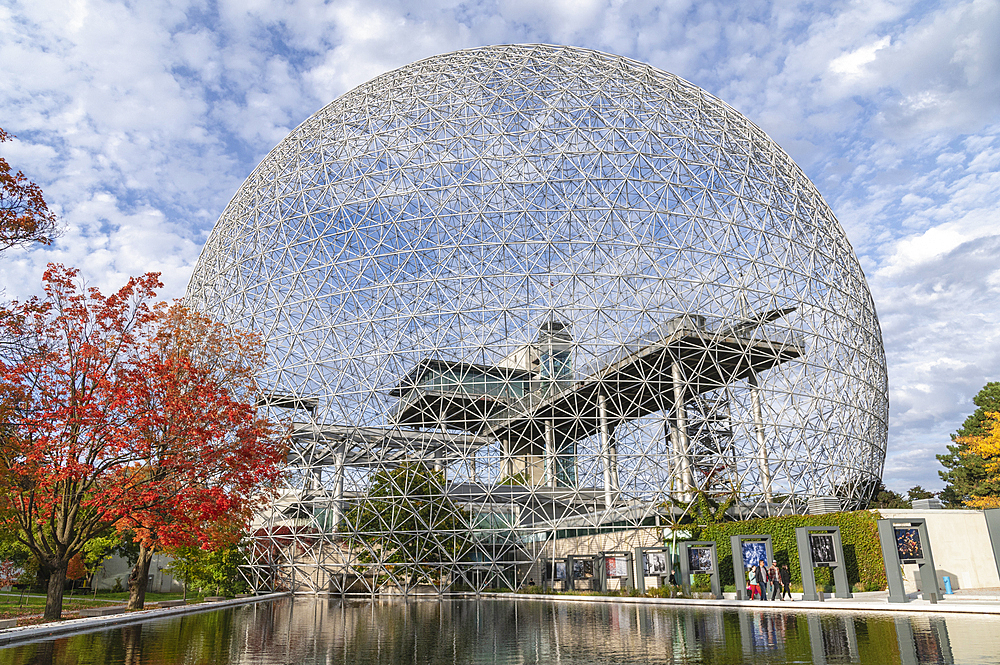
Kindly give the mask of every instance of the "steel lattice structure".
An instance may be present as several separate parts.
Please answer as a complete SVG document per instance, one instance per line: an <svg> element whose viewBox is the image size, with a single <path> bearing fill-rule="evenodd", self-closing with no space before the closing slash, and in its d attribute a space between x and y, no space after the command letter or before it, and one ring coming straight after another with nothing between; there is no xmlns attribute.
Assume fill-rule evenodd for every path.
<svg viewBox="0 0 1000 665"><path fill-rule="evenodd" d="M688 82L639 62L579 48L518 44L463 50L413 63L364 83L311 116L266 156L223 212L197 264L187 301L221 320L262 333L271 359L264 381L270 408L293 424L288 490L254 526L257 541L248 575L255 585L368 592L432 583L440 590L519 584L542 543L570 529L637 526L681 509L699 494L736 495L748 513L804 512L807 497L837 496L845 508L863 508L882 471L887 433L887 379L879 323L861 268L838 222L809 179L765 133L728 105Z"/></svg>

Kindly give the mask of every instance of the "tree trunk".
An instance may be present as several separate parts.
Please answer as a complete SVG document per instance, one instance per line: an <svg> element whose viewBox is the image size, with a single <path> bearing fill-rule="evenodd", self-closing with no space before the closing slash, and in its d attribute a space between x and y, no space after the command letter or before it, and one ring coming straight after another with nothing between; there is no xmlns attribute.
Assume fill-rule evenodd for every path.
<svg viewBox="0 0 1000 665"><path fill-rule="evenodd" d="M35 650L34 657L32 661L33 665L53 665L54 659L54 647L57 641L51 639L38 642Z"/></svg>
<svg viewBox="0 0 1000 665"><path fill-rule="evenodd" d="M136 623L122 628L124 647L124 658L123 665L140 665L142 658L142 623Z"/></svg>
<svg viewBox="0 0 1000 665"><path fill-rule="evenodd" d="M153 550L148 548L144 545L140 545L140 549L138 558L130 573L128 580L128 588L129 592L128 609L133 610L144 609L144 604L149 570L153 554Z"/></svg>
<svg viewBox="0 0 1000 665"><path fill-rule="evenodd" d="M48 582L46 603L43 618L46 621L56 621L61 618L64 590L68 561L51 567Z"/></svg>

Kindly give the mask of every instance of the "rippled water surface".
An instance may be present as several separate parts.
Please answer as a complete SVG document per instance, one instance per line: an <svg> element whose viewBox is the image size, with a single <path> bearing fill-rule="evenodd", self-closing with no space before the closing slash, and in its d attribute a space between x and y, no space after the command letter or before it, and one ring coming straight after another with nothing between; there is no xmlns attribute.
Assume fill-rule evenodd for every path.
<svg viewBox="0 0 1000 665"><path fill-rule="evenodd" d="M358 602L305 598L230 608L8 647L0 650L0 664L55 663L195 664L348 663L355 665L377 664L498 663L865 663L1000 663L1000 618L969 615L809 613L685 608L623 604L493 600Z"/></svg>

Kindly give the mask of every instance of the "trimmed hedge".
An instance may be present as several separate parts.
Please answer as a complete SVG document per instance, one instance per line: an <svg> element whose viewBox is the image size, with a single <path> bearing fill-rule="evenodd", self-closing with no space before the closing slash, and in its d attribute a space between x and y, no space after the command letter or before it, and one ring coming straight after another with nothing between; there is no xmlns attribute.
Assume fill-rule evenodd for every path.
<svg viewBox="0 0 1000 665"><path fill-rule="evenodd" d="M881 590L886 588L887 582L877 528L878 513L870 511L857 511L817 515L792 515L713 524L701 530L699 540L716 541L721 581L723 585L734 584L732 555L730 537L737 535L771 535L774 556L780 564L788 563L793 583L801 584L801 575L795 533L795 528L803 526L839 526L840 530L848 578L851 585L859 584L864 590ZM831 585L833 581L831 569L816 568L817 585Z"/></svg>

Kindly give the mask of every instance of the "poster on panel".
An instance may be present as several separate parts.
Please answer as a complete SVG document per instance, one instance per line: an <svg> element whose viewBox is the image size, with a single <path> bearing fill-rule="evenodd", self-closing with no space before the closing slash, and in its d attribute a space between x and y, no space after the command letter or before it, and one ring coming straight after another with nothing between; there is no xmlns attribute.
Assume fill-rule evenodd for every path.
<svg viewBox="0 0 1000 665"><path fill-rule="evenodd" d="M743 561L745 568L750 568L757 565L762 561L767 561L767 551L765 541L743 541L742 546Z"/></svg>
<svg viewBox="0 0 1000 665"><path fill-rule="evenodd" d="M815 565L830 564L836 563L836 556L832 534L810 534L810 548L812 560Z"/></svg>
<svg viewBox="0 0 1000 665"><path fill-rule="evenodd" d="M629 573L628 568L628 559L625 557L616 557L616 575L614 576L621 578L628 577Z"/></svg>
<svg viewBox="0 0 1000 665"><path fill-rule="evenodd" d="M922 545L919 532L917 528L894 528L898 555L901 560L914 560L923 558L922 549Z"/></svg>
<svg viewBox="0 0 1000 665"><path fill-rule="evenodd" d="M648 576L663 575L667 574L667 561L665 552L645 552L645 561L644 574Z"/></svg>
<svg viewBox="0 0 1000 665"><path fill-rule="evenodd" d="M606 575L609 578L619 578L628 576L628 562L626 557L605 557Z"/></svg>
<svg viewBox="0 0 1000 665"><path fill-rule="evenodd" d="M689 567L690 572L695 573L710 573L714 568L714 563L712 559L712 551L710 547L693 547L688 549Z"/></svg>

